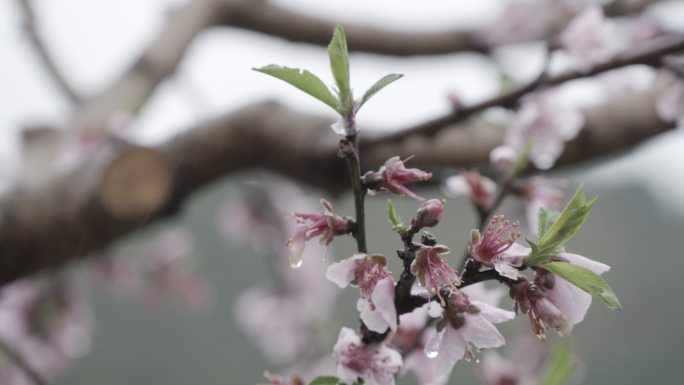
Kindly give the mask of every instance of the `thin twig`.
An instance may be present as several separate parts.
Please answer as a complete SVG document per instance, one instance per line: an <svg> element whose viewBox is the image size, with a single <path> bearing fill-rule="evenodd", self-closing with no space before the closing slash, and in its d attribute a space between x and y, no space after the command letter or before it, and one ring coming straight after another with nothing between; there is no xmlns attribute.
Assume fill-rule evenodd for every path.
<svg viewBox="0 0 684 385"><path fill-rule="evenodd" d="M14 364L36 385L48 385L48 382L38 373L33 369L30 365L19 353L12 345L3 339L0 338L0 351Z"/></svg>
<svg viewBox="0 0 684 385"><path fill-rule="evenodd" d="M41 60L46 69L56 84L68 99L75 104L81 104L82 98L67 81L63 74L58 68L53 58L50 54L39 34L37 28L35 21L35 17L31 3L31 0L17 0L19 10L23 15L25 29L29 36L35 51Z"/></svg>
<svg viewBox="0 0 684 385"><path fill-rule="evenodd" d="M622 55L583 71L573 70L558 75L539 78L527 84L479 103L464 107L449 113L414 126L383 135L378 136L362 142L360 146L371 146L383 143L395 142L416 134L420 134L428 136L435 134L448 125L460 122L473 115L493 107L515 107L521 98L541 87L555 86L573 80L594 76L615 69L638 64L657 66L661 64L661 58L666 55L684 50L684 35L670 35L661 38L654 42L649 48Z"/></svg>

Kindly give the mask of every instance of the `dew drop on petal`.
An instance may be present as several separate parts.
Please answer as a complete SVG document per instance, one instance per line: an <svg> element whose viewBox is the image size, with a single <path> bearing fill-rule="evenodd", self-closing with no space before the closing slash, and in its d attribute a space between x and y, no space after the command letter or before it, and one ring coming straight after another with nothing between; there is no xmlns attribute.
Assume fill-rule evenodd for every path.
<svg viewBox="0 0 684 385"><path fill-rule="evenodd" d="M302 266L303 260L302 258L297 258L299 259L290 259L290 267L296 269Z"/></svg>
<svg viewBox="0 0 684 385"><path fill-rule="evenodd" d="M425 347L425 353L428 358L432 359L437 357L438 356L442 338L439 338L442 336L436 335L430 339Z"/></svg>

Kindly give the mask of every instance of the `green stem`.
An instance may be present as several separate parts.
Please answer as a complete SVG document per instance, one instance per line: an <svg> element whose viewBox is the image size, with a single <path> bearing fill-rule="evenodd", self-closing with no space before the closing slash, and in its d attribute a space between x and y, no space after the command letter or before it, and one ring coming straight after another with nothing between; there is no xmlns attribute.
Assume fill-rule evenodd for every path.
<svg viewBox="0 0 684 385"><path fill-rule="evenodd" d="M363 185L361 177L360 161L357 144L356 135L340 140L340 153L345 159L349 170L354 197L356 222L353 235L357 243L358 252L367 253L365 226L365 211L364 204L366 191Z"/></svg>

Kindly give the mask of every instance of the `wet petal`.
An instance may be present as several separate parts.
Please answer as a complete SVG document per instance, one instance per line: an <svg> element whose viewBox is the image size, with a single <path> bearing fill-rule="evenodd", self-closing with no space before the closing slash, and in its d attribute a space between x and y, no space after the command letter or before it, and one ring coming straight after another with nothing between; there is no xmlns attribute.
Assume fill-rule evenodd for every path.
<svg viewBox="0 0 684 385"><path fill-rule="evenodd" d="M344 288L355 279L355 270L357 266L366 256L365 254L356 254L351 257L334 263L329 266L326 272L326 278L340 287Z"/></svg>
<svg viewBox="0 0 684 385"><path fill-rule="evenodd" d="M361 320L362 320L369 330L379 333L385 332L389 326L387 322L379 311L373 310L370 303L368 299L363 298L359 298L357 302L357 310L359 311Z"/></svg>
<svg viewBox="0 0 684 385"><path fill-rule="evenodd" d="M463 327L459 329L460 332L467 341L479 348L493 348L503 346L505 343L505 339L491 322L480 313L476 314L470 314L466 313L466 321Z"/></svg>
<svg viewBox="0 0 684 385"><path fill-rule="evenodd" d="M610 270L610 266L603 263L592 260L583 256L577 254L567 253L559 253L557 256L567 260L570 263L576 265L581 266L590 270L597 274L602 274Z"/></svg>
<svg viewBox="0 0 684 385"><path fill-rule="evenodd" d="M379 281L376 285L371 296L371 299L377 310L392 330L396 330L397 326L397 314L394 302L395 286L392 276L388 276Z"/></svg>

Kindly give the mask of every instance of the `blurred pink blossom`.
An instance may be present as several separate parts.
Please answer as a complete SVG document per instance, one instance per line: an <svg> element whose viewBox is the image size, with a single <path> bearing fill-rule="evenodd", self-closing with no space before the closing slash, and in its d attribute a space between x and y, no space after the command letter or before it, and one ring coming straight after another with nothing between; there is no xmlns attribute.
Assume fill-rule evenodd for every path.
<svg viewBox="0 0 684 385"><path fill-rule="evenodd" d="M602 8L597 5L587 7L569 23L565 30L559 35L559 43L569 54L575 61L578 68L586 70L599 63L606 61L616 53L617 49L616 40L612 29L613 27L605 17L603 13Z"/></svg>
<svg viewBox="0 0 684 385"><path fill-rule="evenodd" d="M89 350L92 331L92 317L89 305L78 287L65 281L51 281L35 278L26 278L4 286L0 292L0 338L14 349L27 363L30 367L46 379L53 379L64 371L74 359L79 358ZM27 378L22 370L14 366L10 360L1 360L0 365L0 383L10 385L32 385L33 381Z"/></svg>
<svg viewBox="0 0 684 385"><path fill-rule="evenodd" d="M204 277L198 274L194 266L192 256L194 245L192 235L188 230L178 227L172 227L157 235L148 248L148 254L143 263L142 269L144 294L149 304L157 306L165 297L178 297L186 304L196 311L205 311L213 306L214 294L209 284Z"/></svg>
<svg viewBox="0 0 684 385"><path fill-rule="evenodd" d="M563 151L565 142L575 138L584 125L584 115L577 109L561 103L554 94L547 91L525 99L515 118L506 131L505 144L512 147L518 152L524 151L529 146L529 157L532 163L539 169L547 169L552 167Z"/></svg>
<svg viewBox="0 0 684 385"><path fill-rule="evenodd" d="M340 379L348 384L356 383L360 378L366 385L395 385L394 377L401 369L403 363L401 355L396 351L382 344L367 345L363 343L358 335L351 329L343 327L340 332L337 343L334 347L333 354L337 362L337 374Z"/></svg>
<svg viewBox="0 0 684 385"><path fill-rule="evenodd" d="M553 34L559 24L572 17L573 13L573 8L570 1L544 0L508 0L496 18L487 27L480 31L479 36L484 42L490 45L497 45L536 41L546 38L549 34Z"/></svg>
<svg viewBox="0 0 684 385"><path fill-rule="evenodd" d="M565 190L567 187L567 181L560 179L554 179L542 177L534 177L525 181L522 187L522 194L526 209L526 218L530 233L536 233L538 226L538 215L541 208L549 210L559 211L563 210L565 198Z"/></svg>
<svg viewBox="0 0 684 385"><path fill-rule="evenodd" d="M496 190L496 183L489 178L485 176L480 175L479 171L463 171L459 174L446 179L445 186L448 194L452 196L467 196L473 204L481 208L488 208L492 203Z"/></svg>
<svg viewBox="0 0 684 385"><path fill-rule="evenodd" d="M507 171L516 163L518 156L516 150L509 146L502 145L495 148L490 152L489 157L489 161L492 166L497 170L501 172Z"/></svg>

